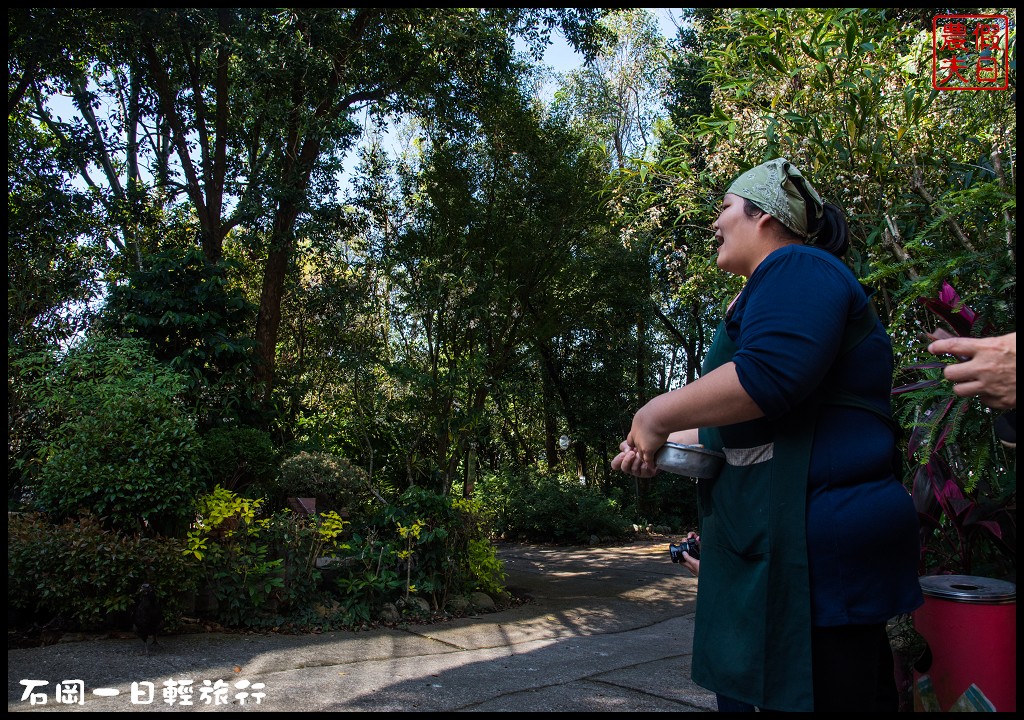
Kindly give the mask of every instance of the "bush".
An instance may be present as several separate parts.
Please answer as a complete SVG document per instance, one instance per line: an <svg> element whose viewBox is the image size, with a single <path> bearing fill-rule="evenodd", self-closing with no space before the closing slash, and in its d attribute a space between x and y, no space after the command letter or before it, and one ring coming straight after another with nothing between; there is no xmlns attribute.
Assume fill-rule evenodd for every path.
<svg viewBox="0 0 1024 720"><path fill-rule="evenodd" d="M259 517L263 500L245 498L219 486L198 500L199 522L189 534L186 552L200 562L205 585L216 601L215 619L229 626L273 626L281 624L292 615L302 615L321 598L320 582L321 574L316 565L317 557L341 555L348 547L342 540L346 524L335 512L328 512L305 518L285 510L266 517Z"/></svg>
<svg viewBox="0 0 1024 720"><path fill-rule="evenodd" d="M670 527L673 532L684 534L689 531L698 529L699 522L697 509L698 505L697 483L691 479L665 472L661 472L646 483L645 493L639 497L636 491L632 488L620 492L623 516L642 526L650 524Z"/></svg>
<svg viewBox="0 0 1024 720"><path fill-rule="evenodd" d="M204 435L202 457L212 479L211 487L219 485L227 489L237 491L252 486L258 492L265 489L273 479L277 469L278 457L270 436L267 432L251 427L225 426L214 428Z"/></svg>
<svg viewBox="0 0 1024 720"><path fill-rule="evenodd" d="M576 478L566 479L532 470L526 470L519 474L507 472L485 473L477 482L476 493L483 507L493 519L491 530L495 534L531 542L563 542L577 544L587 543L593 535L603 538L617 538L625 536L630 525L623 517L617 503L593 488L580 486Z"/></svg>
<svg viewBox="0 0 1024 720"><path fill-rule="evenodd" d="M410 600L413 595L428 600L432 608L441 610L451 596L478 589L501 594L505 577L503 567L480 524L480 514L474 502L446 497L418 487L408 489L396 504L379 507L364 526L353 528L334 511L303 518L288 510L264 515L264 499L249 499L220 487L199 499L199 521L188 537L187 553L200 562L205 582L217 603L212 617L229 626L319 625L352 626L373 621L385 602L402 606L404 601ZM328 604L326 593L332 591L341 605L336 618L314 618L313 607ZM340 561L331 571L330 585L315 564L318 557L332 557ZM415 604L405 601L404 612L416 615Z"/></svg>
<svg viewBox="0 0 1024 720"><path fill-rule="evenodd" d="M383 603L403 601L414 595L427 599L433 609L443 609L452 596L465 594L478 589L497 595L504 591L504 569L481 524L481 511L476 502L446 496L414 485L403 493L397 504L379 507L364 526L353 531L351 554L358 563L337 582L342 602L351 621L369 620Z"/></svg>
<svg viewBox="0 0 1024 720"><path fill-rule="evenodd" d="M328 453L303 451L283 461L279 469L277 478L269 488L277 501L288 497L316 497L318 510L352 511L363 502L364 494L369 486L367 472L342 457Z"/></svg>
<svg viewBox="0 0 1024 720"><path fill-rule="evenodd" d="M198 565L183 555L184 540L171 538L150 538L138 534L127 535L105 528L95 517L88 515L56 525L40 513L15 513L8 518L8 607L45 621L58 615L78 629L93 630L109 625L130 624L129 610L133 607L139 586L145 581L154 587L163 605L166 619L173 620L186 607L197 585Z"/></svg>
<svg viewBox="0 0 1024 720"><path fill-rule="evenodd" d="M469 569L474 585L472 589L477 589L492 596L501 595L506 591L505 584L507 577L502 561L497 557L497 550L493 544L487 540L482 538L469 539L467 556Z"/></svg>
<svg viewBox="0 0 1024 720"><path fill-rule="evenodd" d="M32 486L36 507L57 519L73 518L83 510L103 519L108 526L130 533L143 531L181 535L188 526L194 498L202 486L202 463L197 454L201 446L193 421L176 398L185 385L183 377L156 361L139 341L93 339L71 350L62 361L40 356L39 363L46 368L32 392L33 399L48 418L49 432L39 451L39 467Z"/></svg>

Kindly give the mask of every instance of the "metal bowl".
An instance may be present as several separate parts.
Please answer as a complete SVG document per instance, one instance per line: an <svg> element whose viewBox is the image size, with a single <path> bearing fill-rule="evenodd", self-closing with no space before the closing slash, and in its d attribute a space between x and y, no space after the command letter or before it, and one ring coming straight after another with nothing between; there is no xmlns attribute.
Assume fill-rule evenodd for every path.
<svg viewBox="0 0 1024 720"><path fill-rule="evenodd" d="M687 477L696 478L712 478L716 477L725 461L725 457L723 453L707 449L699 445L685 445L668 442L658 452L655 457L655 462L659 470L665 471Z"/></svg>

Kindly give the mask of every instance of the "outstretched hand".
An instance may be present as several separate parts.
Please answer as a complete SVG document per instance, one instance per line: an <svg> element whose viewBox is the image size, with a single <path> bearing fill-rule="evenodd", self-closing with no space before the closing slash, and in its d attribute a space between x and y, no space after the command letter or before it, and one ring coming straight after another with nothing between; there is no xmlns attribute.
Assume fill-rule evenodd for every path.
<svg viewBox="0 0 1024 720"><path fill-rule="evenodd" d="M982 338L964 337L952 337L935 340L928 347L929 352L939 355L952 354L961 361L946 366L943 374L953 384L953 390L960 397L977 397L985 404L996 409L1012 409L1016 407L1016 332L1000 336Z"/></svg>

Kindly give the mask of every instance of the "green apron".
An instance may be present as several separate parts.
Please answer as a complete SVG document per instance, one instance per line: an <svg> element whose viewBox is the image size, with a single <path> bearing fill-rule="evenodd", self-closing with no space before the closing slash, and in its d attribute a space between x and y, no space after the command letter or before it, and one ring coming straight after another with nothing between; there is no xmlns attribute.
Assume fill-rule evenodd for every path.
<svg viewBox="0 0 1024 720"><path fill-rule="evenodd" d="M726 464L717 479L698 481L701 556L691 677L698 685L734 699L775 711L812 711L811 615L805 509L811 452L819 407L823 403L851 405L878 412L855 396L821 389L776 422L771 459L746 465ZM730 361L736 349L722 322L702 367L703 374ZM841 353L858 344L872 329L877 317L873 310L847 328ZM717 428L701 428L699 441L710 449L723 450L723 443Z"/></svg>

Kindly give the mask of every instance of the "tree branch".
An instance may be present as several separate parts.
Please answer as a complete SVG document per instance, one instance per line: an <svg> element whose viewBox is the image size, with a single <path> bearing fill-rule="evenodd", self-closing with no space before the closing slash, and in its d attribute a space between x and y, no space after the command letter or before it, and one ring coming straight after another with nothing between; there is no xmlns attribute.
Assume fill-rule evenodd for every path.
<svg viewBox="0 0 1024 720"><path fill-rule="evenodd" d="M912 280L917 280L919 276L912 264L912 260L909 254L902 245L899 231L889 214L885 214L884 217L887 228L883 230L883 240L885 244L889 246L900 261L907 265L907 271Z"/></svg>
<svg viewBox="0 0 1024 720"><path fill-rule="evenodd" d="M932 206L940 212L943 220L950 226L956 236L967 249L973 253L977 252L974 246L956 221L945 209L942 205L938 204L924 186L920 170L915 166L911 182L914 189L928 204Z"/></svg>
<svg viewBox="0 0 1024 720"><path fill-rule="evenodd" d="M1012 261L1015 262L1015 248L1012 219L1008 208L1004 207L1003 212L1004 222L1004 226L1006 230L1006 244L1008 253ZM1002 152L999 148L995 148L990 155L994 170L998 180L1000 188L1005 190L1007 186L1006 178L1002 164Z"/></svg>
<svg viewBox="0 0 1024 720"><path fill-rule="evenodd" d="M30 85L33 83L38 66L37 62L31 62L25 69L20 80L14 89L9 95L9 117L13 114L14 110L21 101Z"/></svg>

